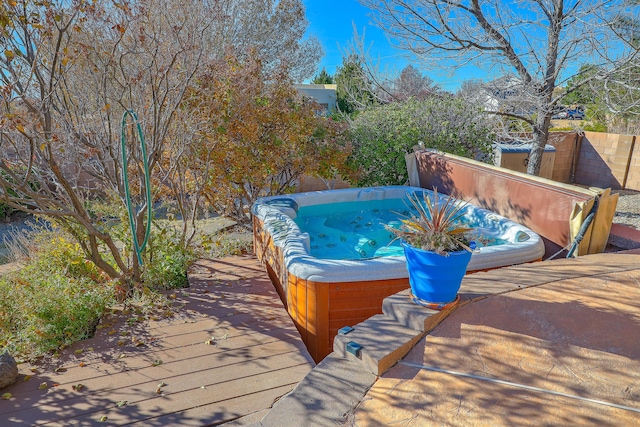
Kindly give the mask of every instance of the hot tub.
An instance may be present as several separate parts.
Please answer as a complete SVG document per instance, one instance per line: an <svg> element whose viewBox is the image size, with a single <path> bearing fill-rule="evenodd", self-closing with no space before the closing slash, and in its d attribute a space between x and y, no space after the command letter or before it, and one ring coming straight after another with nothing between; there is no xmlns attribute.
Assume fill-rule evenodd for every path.
<svg viewBox="0 0 640 427"><path fill-rule="evenodd" d="M257 256L266 266L271 278L316 362L331 352L333 338L341 327L355 324L381 312L382 299L409 287L404 255L384 238L391 239L383 224L399 219L389 216L389 212L410 213L406 211L410 204L402 202L408 192L432 193L422 188L400 186L323 191L262 198L255 203L252 209L254 217L254 246ZM467 272L490 269L539 260L544 253L544 244L539 236L527 228L487 210L469 204L465 209L465 216L489 241L501 243L482 247L473 254ZM304 227L318 224L329 228L305 230ZM342 252L341 259L332 259L330 254ZM360 206L366 207L371 216L362 213Z"/></svg>

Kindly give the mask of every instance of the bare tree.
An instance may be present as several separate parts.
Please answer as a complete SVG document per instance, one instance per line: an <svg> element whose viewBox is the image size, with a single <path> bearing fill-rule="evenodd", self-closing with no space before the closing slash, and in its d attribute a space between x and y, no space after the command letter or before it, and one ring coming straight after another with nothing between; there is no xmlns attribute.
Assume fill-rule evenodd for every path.
<svg viewBox="0 0 640 427"><path fill-rule="evenodd" d="M503 75L519 81L519 96L526 97L533 106L532 111L491 111L496 114L521 120L529 124L533 132L533 146L527 172L535 175L539 173L544 147L548 139L552 113L562 97L553 90L565 82L581 64L589 62L600 64L599 73L581 82L584 86L594 79L605 80L633 64L640 55L636 41L639 7L636 1L578 0L569 3L562 0L523 0L514 2L467 0L359 0L374 11L378 25L387 32L400 48L408 50L424 59L445 67L453 67L474 63L497 70L501 69Z"/></svg>
<svg viewBox="0 0 640 427"><path fill-rule="evenodd" d="M144 233L145 207L168 189L185 218L193 219L203 184L209 176L207 157L212 153L203 153L199 180L180 180L188 175L182 154L193 149L198 142L194 136L206 123L183 108L185 94L204 63L221 56L230 48L246 54L250 46L261 61L273 68L292 61L299 75L311 75L321 52L312 41L300 41L307 26L300 0L263 1L245 0L182 1L178 0L135 0L94 2L58 0L18 0L0 3L0 200L13 208L48 217L74 235L88 258L111 277L142 277L136 258L116 245L112 230L90 207L90 200L98 195L111 197L121 207L128 189L122 177L121 121L125 111L134 110L140 118L148 149L148 163L154 190L150 201L144 195L143 156L131 127L126 127L130 143L125 149L139 239ZM183 241L186 245L191 237L183 235Z"/></svg>
<svg viewBox="0 0 640 427"><path fill-rule="evenodd" d="M114 195L123 201L126 189L121 174L120 121L124 111L133 109L141 116L149 150L149 168L153 174L168 137L172 122L188 85L198 68L203 55L203 36L208 27L207 18L194 2L190 8L176 2L150 0L109 4L57 2L35 2L25 0L10 3L4 14L7 18L1 37L5 50L0 62L0 81L2 92L0 145L3 155L0 161L0 198L15 209L49 217L75 236L88 258L112 278L132 275L138 281L141 276L135 258L127 259L116 245L108 227L90 211L88 200L97 193ZM132 147L127 154L134 192L142 187L141 150ZM136 215L139 231L143 231L144 205L153 202L142 197L133 202L141 208Z"/></svg>
<svg viewBox="0 0 640 427"><path fill-rule="evenodd" d="M208 15L215 17L214 25L206 40L218 49L211 52L216 58L221 60L226 49L233 49L236 55L245 55L249 52L261 58L266 75L272 74L277 69L288 69L291 77L297 83L313 75L323 54L322 48L316 37L304 37L308 24L305 15L305 9L301 0L219 0L204 2Z"/></svg>
<svg viewBox="0 0 640 427"><path fill-rule="evenodd" d="M417 68L410 64L401 71L399 75L394 81L393 93L396 100L404 100L409 98L424 99L441 91L440 87L430 78L422 74Z"/></svg>

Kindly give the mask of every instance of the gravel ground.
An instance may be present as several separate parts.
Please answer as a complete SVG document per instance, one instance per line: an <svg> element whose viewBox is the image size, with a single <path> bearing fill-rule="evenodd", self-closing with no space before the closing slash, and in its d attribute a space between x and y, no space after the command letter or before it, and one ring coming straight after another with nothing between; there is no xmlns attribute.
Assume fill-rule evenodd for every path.
<svg viewBox="0 0 640 427"><path fill-rule="evenodd" d="M613 219L613 223L622 224L640 230L640 191L626 190L614 190L613 193L619 193L619 198L615 214Z"/></svg>

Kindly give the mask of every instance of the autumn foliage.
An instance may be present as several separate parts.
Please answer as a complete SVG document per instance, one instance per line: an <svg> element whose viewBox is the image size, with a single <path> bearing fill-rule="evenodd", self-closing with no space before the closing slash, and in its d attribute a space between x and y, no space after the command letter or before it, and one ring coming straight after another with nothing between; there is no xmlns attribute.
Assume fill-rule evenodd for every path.
<svg viewBox="0 0 640 427"><path fill-rule="evenodd" d="M304 174L326 178L334 178L350 153L350 146L344 137L344 125L318 115L316 103L304 99L297 93L285 70L269 76L264 75L261 61L251 57L243 61L234 55L228 55L225 59L211 63L190 90L183 107L190 112L190 120L198 124L199 130L194 136L199 144L193 144L189 153L189 175L194 179L206 172L207 177L204 188L204 196L214 209L242 223L248 222L250 205L259 197L291 191L297 180Z"/></svg>

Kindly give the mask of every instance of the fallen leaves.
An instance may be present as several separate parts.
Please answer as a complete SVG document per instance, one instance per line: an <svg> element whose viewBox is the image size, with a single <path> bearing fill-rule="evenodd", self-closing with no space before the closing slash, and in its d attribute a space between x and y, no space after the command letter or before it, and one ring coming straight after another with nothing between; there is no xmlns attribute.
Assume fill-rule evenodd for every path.
<svg viewBox="0 0 640 427"><path fill-rule="evenodd" d="M44 382L40 384L38 388L40 390L44 390L48 388L48 386L47 382Z"/></svg>
<svg viewBox="0 0 640 427"><path fill-rule="evenodd" d="M155 393L158 394L162 394L162 387L166 386L167 385L163 382L160 382L157 387Z"/></svg>
<svg viewBox="0 0 640 427"><path fill-rule="evenodd" d="M80 383L76 385L71 386L74 391L80 391L84 389L86 387L82 384Z"/></svg>
<svg viewBox="0 0 640 427"><path fill-rule="evenodd" d="M128 401L124 400L122 400L116 403L117 408L118 407L122 407L127 405L128 403Z"/></svg>
<svg viewBox="0 0 640 427"><path fill-rule="evenodd" d="M162 360L158 359L154 360L154 361L151 366L158 366L163 364Z"/></svg>
<svg viewBox="0 0 640 427"><path fill-rule="evenodd" d="M7 392L7 393L2 394L1 398L4 400L8 400L12 398L12 393Z"/></svg>

